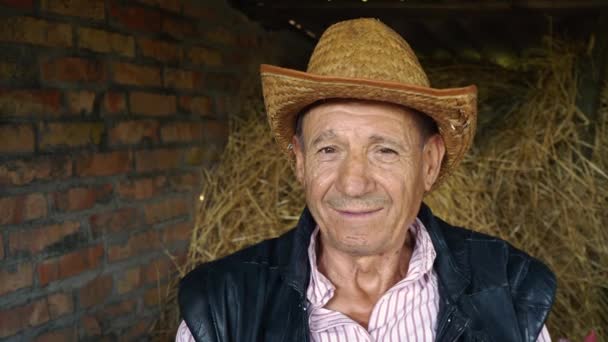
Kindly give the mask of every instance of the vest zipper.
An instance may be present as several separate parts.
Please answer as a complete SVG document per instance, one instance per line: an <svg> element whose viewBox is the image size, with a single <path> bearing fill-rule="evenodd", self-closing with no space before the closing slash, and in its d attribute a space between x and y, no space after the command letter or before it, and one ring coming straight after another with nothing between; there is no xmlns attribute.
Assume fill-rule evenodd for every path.
<svg viewBox="0 0 608 342"><path fill-rule="evenodd" d="M467 318L465 319L459 316L455 316L456 308L454 305L450 305L446 314L442 318L439 326L441 331L438 331L436 339L438 341L443 341L448 337L450 342L454 342L458 340L461 336L465 330L470 324L471 320ZM450 329L454 328L454 326L456 330L451 332ZM452 337L448 336L452 334Z"/></svg>
<svg viewBox="0 0 608 342"><path fill-rule="evenodd" d="M456 334L453 339L452 342L456 342L458 340L470 323L470 320L466 320L464 324L460 326L458 330L457 329Z"/></svg>

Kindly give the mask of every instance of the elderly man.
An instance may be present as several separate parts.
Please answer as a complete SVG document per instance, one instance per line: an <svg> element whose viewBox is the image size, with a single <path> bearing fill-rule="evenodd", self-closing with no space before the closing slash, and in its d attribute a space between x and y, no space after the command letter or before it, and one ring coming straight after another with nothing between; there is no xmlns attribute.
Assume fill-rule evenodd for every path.
<svg viewBox="0 0 608 342"><path fill-rule="evenodd" d="M433 215L422 202L424 196L453 171L470 145L474 134L476 119L476 87L433 89L409 45L391 29L375 19L358 19L337 23L324 33L311 57L307 73L266 65L261 68L265 102L271 128L280 147L294 157L296 175L305 191L307 205L296 228L280 237L260 243L222 259L200 266L185 277L180 285L179 302L184 320L178 331L177 341L549 341L544 324L555 296L555 277L543 264L499 239L451 226Z"/></svg>

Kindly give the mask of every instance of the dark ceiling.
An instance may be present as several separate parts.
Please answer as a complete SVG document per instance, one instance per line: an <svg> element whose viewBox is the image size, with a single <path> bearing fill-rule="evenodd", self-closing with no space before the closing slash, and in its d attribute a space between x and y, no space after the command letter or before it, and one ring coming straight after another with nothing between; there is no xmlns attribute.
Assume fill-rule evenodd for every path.
<svg viewBox="0 0 608 342"><path fill-rule="evenodd" d="M379 18L404 36L420 57L434 59L458 58L472 61L488 60L499 64L510 58L515 58L540 45L543 37L548 35L569 39L581 39L588 40L591 34L606 36L607 24L608 0L480 0L474 1L442 0L287 0L231 0L232 5L268 29L292 29L314 41L332 23L350 18L371 17Z"/></svg>

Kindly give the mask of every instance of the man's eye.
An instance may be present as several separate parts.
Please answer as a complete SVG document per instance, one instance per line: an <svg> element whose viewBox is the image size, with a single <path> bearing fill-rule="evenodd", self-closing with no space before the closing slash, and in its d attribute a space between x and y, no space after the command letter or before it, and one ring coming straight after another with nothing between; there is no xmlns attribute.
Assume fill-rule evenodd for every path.
<svg viewBox="0 0 608 342"><path fill-rule="evenodd" d="M320 151L317 152L325 154L334 153L335 151L336 150L332 147L324 147L318 150Z"/></svg>
<svg viewBox="0 0 608 342"><path fill-rule="evenodd" d="M398 154L395 150L388 148L380 148L379 152L380 151L383 154L393 154L397 155Z"/></svg>

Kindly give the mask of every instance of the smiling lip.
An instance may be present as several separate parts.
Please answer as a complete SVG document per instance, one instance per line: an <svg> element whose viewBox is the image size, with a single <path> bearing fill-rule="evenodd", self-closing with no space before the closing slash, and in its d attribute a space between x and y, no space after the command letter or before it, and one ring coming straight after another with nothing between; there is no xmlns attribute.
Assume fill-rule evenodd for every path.
<svg viewBox="0 0 608 342"><path fill-rule="evenodd" d="M382 208L378 208L380 209L364 210L343 210L333 209L341 215L344 216L352 218L363 218L369 216L378 212L382 210Z"/></svg>

